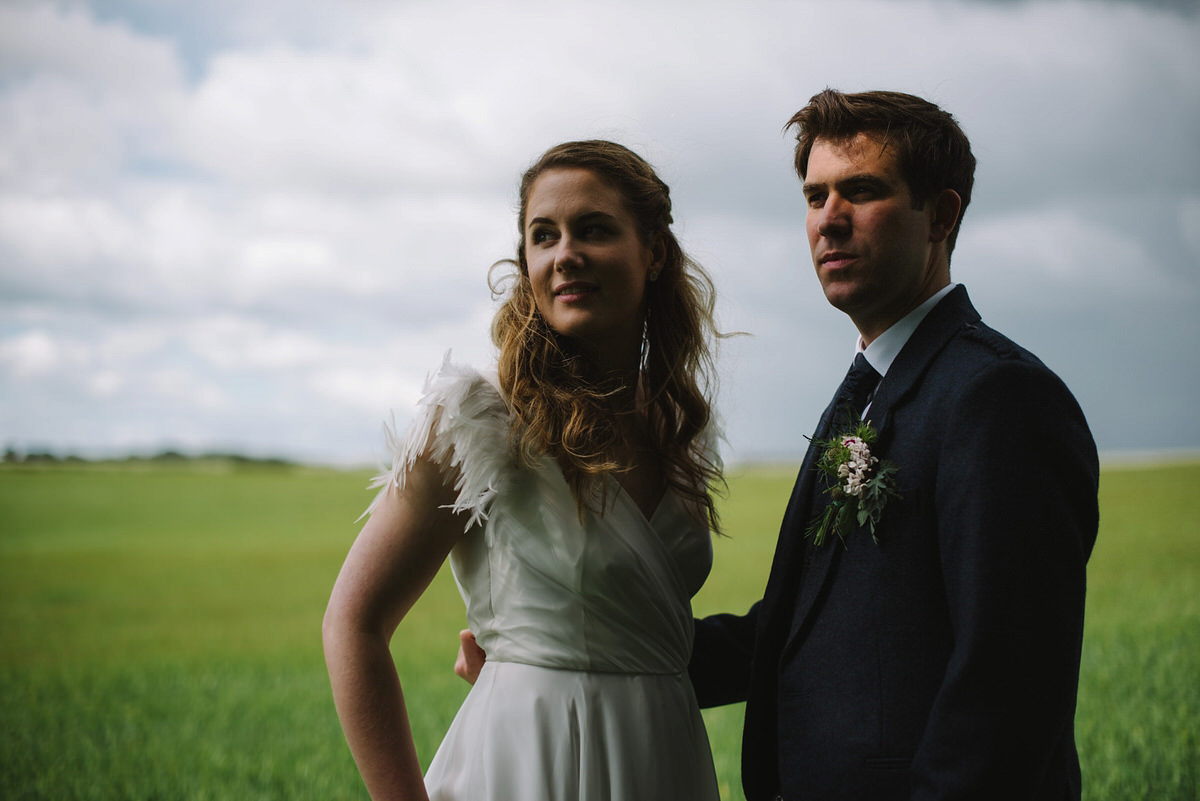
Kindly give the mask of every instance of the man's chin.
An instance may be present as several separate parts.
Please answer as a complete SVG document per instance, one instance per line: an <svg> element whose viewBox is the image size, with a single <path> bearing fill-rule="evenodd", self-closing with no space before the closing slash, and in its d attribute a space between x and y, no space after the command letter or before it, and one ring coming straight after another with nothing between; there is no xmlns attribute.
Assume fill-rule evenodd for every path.
<svg viewBox="0 0 1200 801"><path fill-rule="evenodd" d="M834 308L848 315L853 316L854 312L862 307L862 301L857 287L852 286L847 282L829 282L823 284L823 291L827 301Z"/></svg>

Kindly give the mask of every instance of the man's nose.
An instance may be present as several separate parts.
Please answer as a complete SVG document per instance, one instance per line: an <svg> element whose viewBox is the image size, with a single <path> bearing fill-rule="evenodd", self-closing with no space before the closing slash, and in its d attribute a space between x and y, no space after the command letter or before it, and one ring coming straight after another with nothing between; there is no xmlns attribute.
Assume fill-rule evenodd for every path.
<svg viewBox="0 0 1200 801"><path fill-rule="evenodd" d="M845 236L850 231L850 204L843 199L836 195L829 195L818 212L817 229L822 236L829 237Z"/></svg>

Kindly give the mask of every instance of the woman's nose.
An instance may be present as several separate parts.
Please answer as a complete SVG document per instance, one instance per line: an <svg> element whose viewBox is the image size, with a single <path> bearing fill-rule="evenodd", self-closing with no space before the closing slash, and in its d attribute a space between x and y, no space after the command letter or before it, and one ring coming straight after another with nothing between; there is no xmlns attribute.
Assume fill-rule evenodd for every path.
<svg viewBox="0 0 1200 801"><path fill-rule="evenodd" d="M578 268L582 263L582 256L573 237L567 235L560 238L555 254L555 268L560 271Z"/></svg>

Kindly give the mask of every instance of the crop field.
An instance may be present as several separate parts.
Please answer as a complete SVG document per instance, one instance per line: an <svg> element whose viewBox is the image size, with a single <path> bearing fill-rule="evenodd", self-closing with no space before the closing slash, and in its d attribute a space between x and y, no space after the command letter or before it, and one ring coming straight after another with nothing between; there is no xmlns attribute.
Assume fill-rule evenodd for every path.
<svg viewBox="0 0 1200 801"><path fill-rule="evenodd" d="M363 472L187 463L152 467L0 467L0 799L294 800L366 799L336 719L321 654L320 621L332 582L357 531L356 517L369 500ZM1200 783L1200 463L1148 468L1106 469L1102 476L1100 538L1089 567L1089 598L1076 729L1087 801L1195 801ZM395 634L392 648L406 691L422 761L427 763L468 687L451 673L464 612L446 569ZM714 573L695 603L696 612L744 611L761 593L794 469L758 467L733 472L722 515L730 536L717 541ZM741 707L705 711L725 799L742 799L738 777Z"/></svg>

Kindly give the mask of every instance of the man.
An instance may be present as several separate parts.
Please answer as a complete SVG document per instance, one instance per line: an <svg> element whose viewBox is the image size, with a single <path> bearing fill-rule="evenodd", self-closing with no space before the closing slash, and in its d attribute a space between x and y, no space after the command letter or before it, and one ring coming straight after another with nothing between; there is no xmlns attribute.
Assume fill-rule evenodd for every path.
<svg viewBox="0 0 1200 801"><path fill-rule="evenodd" d="M975 161L966 137L950 115L918 97L888 92L845 94L826 89L788 123L797 129L796 165L807 203L807 231L816 273L828 302L848 315L859 331L858 349L880 377L869 399L840 393L822 417L790 498L764 597L745 616L719 615L698 621L691 673L702 707L747 700L743 751L743 782L747 799L954 799L1028 801L1081 797L1073 727L1084 610L1085 568L1097 531L1097 459L1094 443L1078 405L1062 382L1034 356L982 323L963 287L951 285L949 265L959 222L970 199ZM869 421L867 479L878 479L874 497L830 488L819 465L827 445ZM822 537L815 532L831 503L850 511ZM874 507L877 518L860 526L853 513Z"/></svg>

